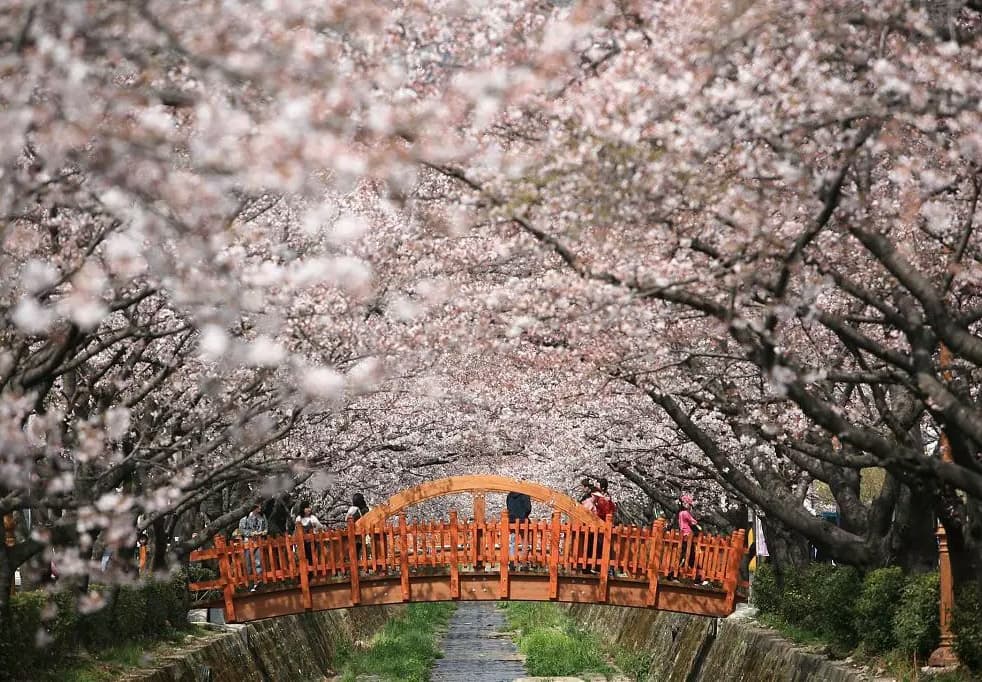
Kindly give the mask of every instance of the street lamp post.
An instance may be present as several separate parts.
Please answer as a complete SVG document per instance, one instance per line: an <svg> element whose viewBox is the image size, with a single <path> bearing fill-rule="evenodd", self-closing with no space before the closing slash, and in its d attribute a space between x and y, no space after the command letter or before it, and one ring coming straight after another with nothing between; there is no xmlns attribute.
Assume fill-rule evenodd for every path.
<svg viewBox="0 0 982 682"><path fill-rule="evenodd" d="M951 626L951 613L954 601L952 570L945 528L939 518L936 530L938 542L940 597L940 644L931 655L928 662L929 666L936 667L958 666L959 662L954 650L955 638ZM940 350L939 363L944 381L951 382L951 373L949 368L952 356L946 345L942 344ZM951 445L946 433L942 432L940 439L940 452L942 460L946 462L952 462Z"/></svg>

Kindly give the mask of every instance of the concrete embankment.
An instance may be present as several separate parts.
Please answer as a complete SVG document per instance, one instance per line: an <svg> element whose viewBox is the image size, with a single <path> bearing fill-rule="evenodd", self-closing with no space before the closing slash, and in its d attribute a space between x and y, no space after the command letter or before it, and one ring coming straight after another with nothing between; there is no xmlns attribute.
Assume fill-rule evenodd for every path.
<svg viewBox="0 0 982 682"><path fill-rule="evenodd" d="M758 627L742 618L717 619L665 612L603 606L574 605L568 608L575 619L610 643L644 656L649 679L661 682L859 682L866 679L859 672L815 654L805 651L771 631Z"/></svg>
<svg viewBox="0 0 982 682"><path fill-rule="evenodd" d="M228 632L190 648L181 650L155 664L154 669L135 673L127 678L132 682L265 682L270 680L298 682L310 682L323 680L336 670L335 663L338 651L355 646L356 641L369 639L388 619L401 612L402 607L361 607L356 609L313 613L265 620L242 626L230 626Z"/></svg>

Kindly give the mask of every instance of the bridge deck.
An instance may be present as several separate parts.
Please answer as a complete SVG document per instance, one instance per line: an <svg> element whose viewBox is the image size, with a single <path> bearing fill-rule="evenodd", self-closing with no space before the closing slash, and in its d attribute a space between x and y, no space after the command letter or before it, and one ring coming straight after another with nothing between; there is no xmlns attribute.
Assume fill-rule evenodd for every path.
<svg viewBox="0 0 982 682"><path fill-rule="evenodd" d="M217 562L219 579L190 585L192 591L219 590L229 623L308 611L421 601L476 600L528 600L611 604L725 617L735 608L740 562L745 551L742 530L729 537L702 535L684 540L677 531L665 531L663 520L648 528L613 525L610 520L592 525L562 521L558 511L550 520L509 523L506 516L491 522L460 522L453 513L449 522L423 522L410 524L400 515L397 524L380 525L366 530L353 526L309 533L298 527L292 535L228 542L217 536L213 548L193 552L191 560Z"/></svg>

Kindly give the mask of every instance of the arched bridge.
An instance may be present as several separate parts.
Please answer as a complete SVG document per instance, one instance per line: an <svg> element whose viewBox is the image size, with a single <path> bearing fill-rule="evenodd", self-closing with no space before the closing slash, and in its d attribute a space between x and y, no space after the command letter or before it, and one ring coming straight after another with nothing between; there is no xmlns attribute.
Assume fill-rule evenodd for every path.
<svg viewBox="0 0 982 682"><path fill-rule="evenodd" d="M742 529L729 536L700 535L683 540L678 531L666 531L663 519L648 527L614 525L611 518L601 521L561 493L530 483L489 476L483 486L475 476L437 480L398 494L359 521L338 529L306 531L299 526L288 535L245 540L214 537L214 547L193 552L190 560L217 565L219 579L190 584L191 591L221 591L213 605L224 607L227 622L240 622L310 611L422 601L501 600L578 602L648 608L713 616L728 616L735 608L741 561L746 550ZM509 490L525 493L554 507L551 519L510 522L505 511L500 518L484 519L482 498L476 498L474 519L463 521L452 510L449 520L408 522L402 511L410 504L442 494Z"/></svg>

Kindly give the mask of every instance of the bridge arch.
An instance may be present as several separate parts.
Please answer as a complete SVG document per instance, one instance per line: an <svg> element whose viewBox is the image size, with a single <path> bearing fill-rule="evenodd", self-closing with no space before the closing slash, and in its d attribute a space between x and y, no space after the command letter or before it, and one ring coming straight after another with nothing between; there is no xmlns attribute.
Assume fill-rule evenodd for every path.
<svg viewBox="0 0 982 682"><path fill-rule="evenodd" d="M426 482L399 492L383 503L373 508L358 521L357 526L363 529L383 523L386 519L398 514L407 508L426 500L458 493L511 492L523 493L535 500L564 513L581 524L598 525L600 520L570 497L558 491L536 483L495 475L461 475Z"/></svg>

